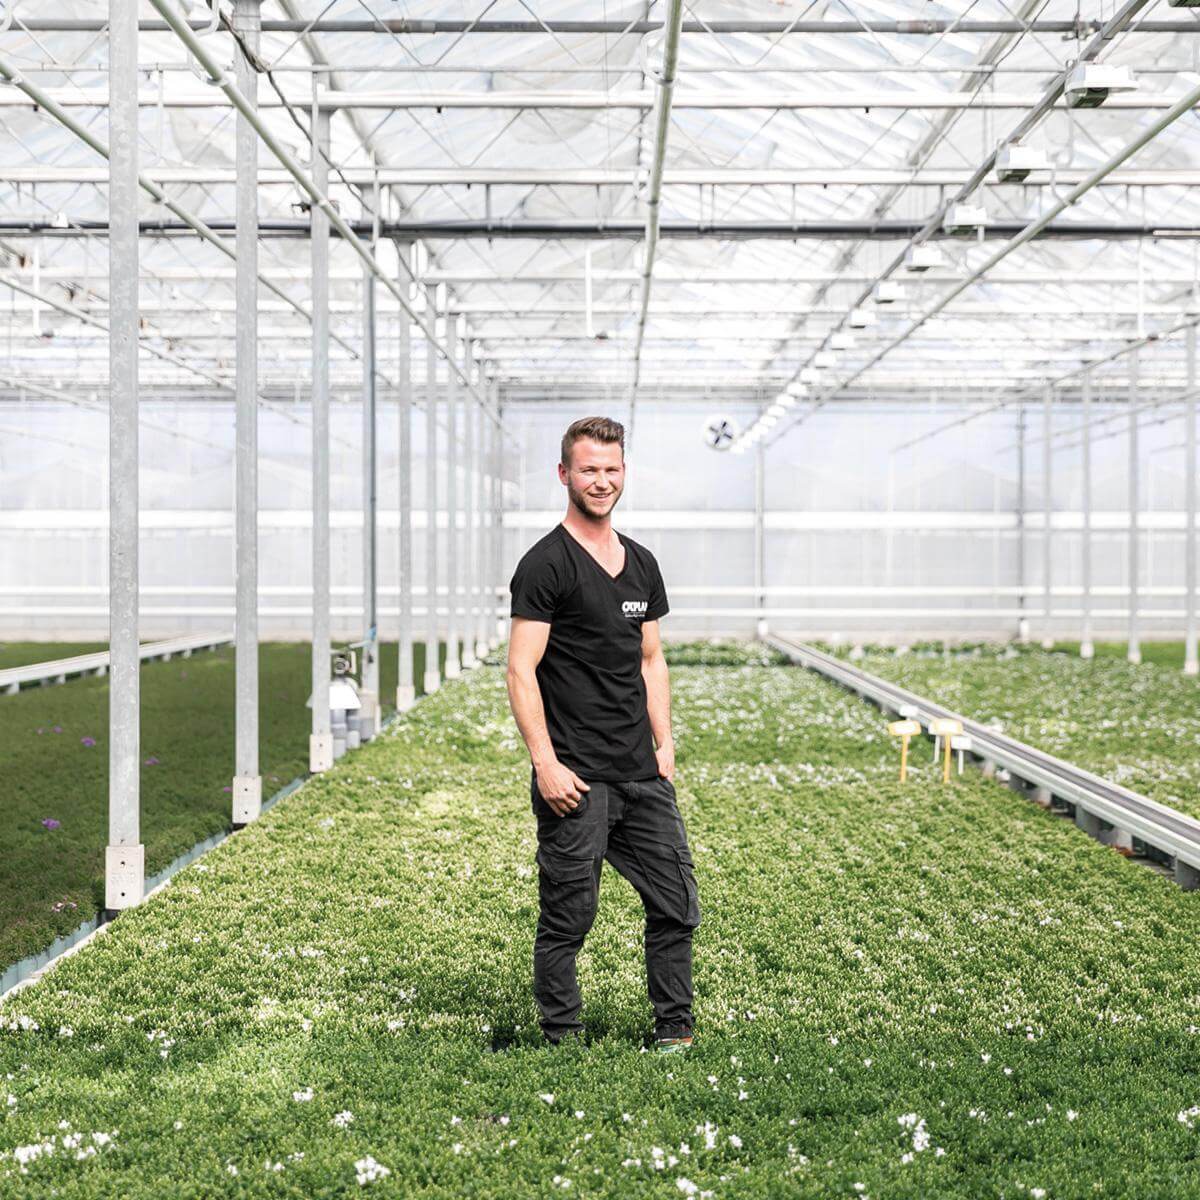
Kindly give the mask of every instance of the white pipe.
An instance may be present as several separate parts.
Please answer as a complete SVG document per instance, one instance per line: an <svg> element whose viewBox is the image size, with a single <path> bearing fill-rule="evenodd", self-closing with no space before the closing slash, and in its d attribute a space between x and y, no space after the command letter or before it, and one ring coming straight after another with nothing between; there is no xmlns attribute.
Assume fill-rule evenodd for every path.
<svg viewBox="0 0 1200 1200"><path fill-rule="evenodd" d="M665 156L668 142L684 0L670 0L666 18L662 71L657 80L658 103L655 138L648 195L644 255L641 273L641 290L631 371L629 427L626 433L627 445L632 445L636 399L640 379L641 353L650 300L654 262L657 249Z"/></svg>
<svg viewBox="0 0 1200 1200"><path fill-rule="evenodd" d="M1130 410L1129 415L1129 523L1128 546L1129 598L1128 661L1135 664L1141 662L1138 616L1139 597L1138 592L1140 568L1138 528L1138 510L1140 502L1139 475L1138 414L1134 401L1137 388L1139 364L1139 355L1135 352L1130 356L1129 363Z"/></svg>

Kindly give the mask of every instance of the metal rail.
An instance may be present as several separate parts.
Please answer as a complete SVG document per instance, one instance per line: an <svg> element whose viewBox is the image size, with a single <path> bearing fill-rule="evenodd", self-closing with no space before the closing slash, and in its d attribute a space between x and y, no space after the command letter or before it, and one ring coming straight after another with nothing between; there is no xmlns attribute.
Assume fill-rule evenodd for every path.
<svg viewBox="0 0 1200 1200"><path fill-rule="evenodd" d="M1039 790L1044 801L1057 797L1074 807L1076 824L1108 845L1117 843L1121 832L1170 858L1177 884L1190 891L1200 887L1200 821L994 730L805 644L779 635L767 635L766 642L793 661L831 679L887 711L919 720L927 729L935 718L957 719L971 739L971 756L982 759L986 769L1002 766L1013 777Z"/></svg>
<svg viewBox="0 0 1200 1200"><path fill-rule="evenodd" d="M69 677L89 674L104 675L109 668L110 658L108 650L62 659L29 664L0 670L0 694L17 694L22 684L63 683ZM189 658L194 651L217 648L233 642L233 633L188 635L142 645L139 649L139 660L143 662L159 659L166 661L175 655Z"/></svg>

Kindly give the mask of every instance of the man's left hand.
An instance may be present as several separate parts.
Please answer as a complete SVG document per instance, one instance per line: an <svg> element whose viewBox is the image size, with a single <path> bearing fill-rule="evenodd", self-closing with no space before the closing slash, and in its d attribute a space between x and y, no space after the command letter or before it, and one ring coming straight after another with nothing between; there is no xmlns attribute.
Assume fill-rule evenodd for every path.
<svg viewBox="0 0 1200 1200"><path fill-rule="evenodd" d="M659 775L673 782L675 771L675 750L673 740L668 740L665 744L659 747L655 751Z"/></svg>

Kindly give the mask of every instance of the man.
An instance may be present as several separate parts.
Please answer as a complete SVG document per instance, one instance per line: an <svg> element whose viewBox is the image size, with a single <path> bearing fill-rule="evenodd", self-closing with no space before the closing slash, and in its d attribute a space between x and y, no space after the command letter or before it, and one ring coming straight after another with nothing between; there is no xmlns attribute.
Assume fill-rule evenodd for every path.
<svg viewBox="0 0 1200 1200"><path fill-rule="evenodd" d="M532 759L531 804L537 819L540 912L534 949L534 991L544 1036L552 1043L583 1034L575 960L596 915L602 860L606 858L638 891L645 909L645 961L658 1050L681 1051L692 1045L691 940L701 920L693 864L674 791L675 754L671 728L669 682L657 621L669 610L659 567L649 550L612 529L610 516L624 489L624 426L605 417L574 421L562 439L558 476L569 499L564 520L524 554L510 583L512 620L507 678L511 708Z"/></svg>

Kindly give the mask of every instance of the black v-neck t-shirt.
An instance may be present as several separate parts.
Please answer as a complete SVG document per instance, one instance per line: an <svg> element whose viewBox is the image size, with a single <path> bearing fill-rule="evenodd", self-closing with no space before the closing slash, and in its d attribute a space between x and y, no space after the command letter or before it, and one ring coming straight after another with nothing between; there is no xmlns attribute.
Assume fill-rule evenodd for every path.
<svg viewBox="0 0 1200 1200"><path fill-rule="evenodd" d="M618 533L625 550L625 564L615 578L560 524L531 547L520 560L510 583L511 615L551 624L547 646L536 672L551 743L558 759L585 780L622 781L656 778L658 773L641 669L642 623L666 615L668 605L660 569L649 549Z"/></svg>

